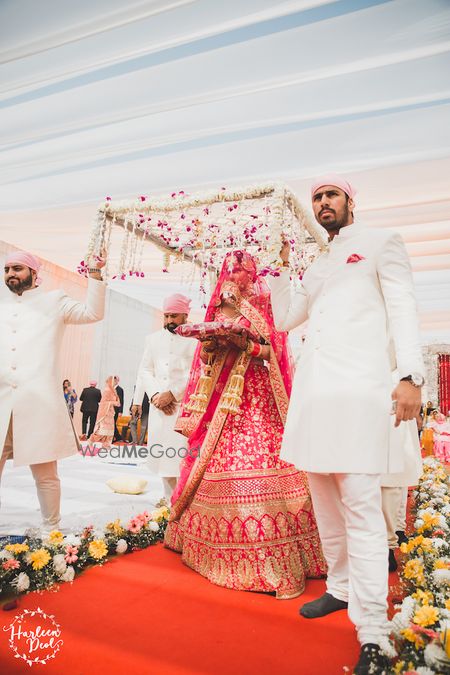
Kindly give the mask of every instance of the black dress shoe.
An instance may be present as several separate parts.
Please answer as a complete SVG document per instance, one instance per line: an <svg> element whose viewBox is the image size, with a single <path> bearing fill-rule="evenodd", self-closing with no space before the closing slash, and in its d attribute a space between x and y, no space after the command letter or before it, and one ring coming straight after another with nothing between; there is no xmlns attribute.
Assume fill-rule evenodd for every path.
<svg viewBox="0 0 450 675"><path fill-rule="evenodd" d="M397 570L398 566L395 556L394 550L393 549L389 549L389 562L388 566L389 572L393 572Z"/></svg>
<svg viewBox="0 0 450 675"><path fill-rule="evenodd" d="M382 652L380 648L377 644L367 643L361 649L359 660L354 670L354 675L388 675L389 671L389 663L387 657Z"/></svg>
<svg viewBox="0 0 450 675"><path fill-rule="evenodd" d="M398 538L398 546L399 546L403 543L408 543L408 538L405 533L404 531L396 531L396 534Z"/></svg>
<svg viewBox="0 0 450 675"><path fill-rule="evenodd" d="M305 604L300 608L299 613L306 618L318 618L340 610L346 609L348 607L348 603L340 600L328 593L324 593L320 598Z"/></svg>

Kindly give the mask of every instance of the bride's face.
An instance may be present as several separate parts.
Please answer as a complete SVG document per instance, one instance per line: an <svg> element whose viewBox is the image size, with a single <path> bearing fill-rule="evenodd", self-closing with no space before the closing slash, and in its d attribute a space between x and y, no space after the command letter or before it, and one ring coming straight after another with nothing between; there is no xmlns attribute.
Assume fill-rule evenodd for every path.
<svg viewBox="0 0 450 675"><path fill-rule="evenodd" d="M238 286L241 290L246 288L248 284L249 280L248 273L243 269L241 265L235 263L230 273L229 279Z"/></svg>

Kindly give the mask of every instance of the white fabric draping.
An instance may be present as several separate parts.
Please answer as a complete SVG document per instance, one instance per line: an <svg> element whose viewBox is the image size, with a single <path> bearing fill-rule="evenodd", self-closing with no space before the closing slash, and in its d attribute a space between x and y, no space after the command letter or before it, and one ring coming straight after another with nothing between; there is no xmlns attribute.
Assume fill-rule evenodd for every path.
<svg viewBox="0 0 450 675"><path fill-rule="evenodd" d="M61 265L74 270L84 252L96 203L109 194L116 198L219 186L282 179L308 204L311 177L328 170L346 173L358 188L357 217L373 227L396 227L404 238L413 262L424 331L442 341L450 340L450 194L447 181L450 173L450 4L445 0L266 0L211 2L207 0L84 0L54 4L53 0L6 0L0 4L0 192L2 238L29 248ZM146 261L159 298L164 287L160 254L149 250Z"/></svg>

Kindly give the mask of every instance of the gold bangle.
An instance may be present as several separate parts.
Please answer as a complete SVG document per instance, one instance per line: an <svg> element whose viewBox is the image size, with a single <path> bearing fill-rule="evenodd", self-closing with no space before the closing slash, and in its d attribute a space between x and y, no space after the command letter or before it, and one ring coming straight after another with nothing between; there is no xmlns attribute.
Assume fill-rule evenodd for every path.
<svg viewBox="0 0 450 675"><path fill-rule="evenodd" d="M247 345L245 351L245 352L247 355L251 355L252 352L254 347L254 343L250 339L247 341Z"/></svg>

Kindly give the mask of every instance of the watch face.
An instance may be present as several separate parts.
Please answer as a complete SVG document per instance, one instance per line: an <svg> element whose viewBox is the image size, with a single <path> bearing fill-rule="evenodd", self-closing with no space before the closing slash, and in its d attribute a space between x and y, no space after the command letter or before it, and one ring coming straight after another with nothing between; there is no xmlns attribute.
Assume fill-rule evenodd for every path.
<svg viewBox="0 0 450 675"><path fill-rule="evenodd" d="M413 373L411 376L412 382L417 386L421 386L424 384L424 380L423 376L417 373Z"/></svg>

